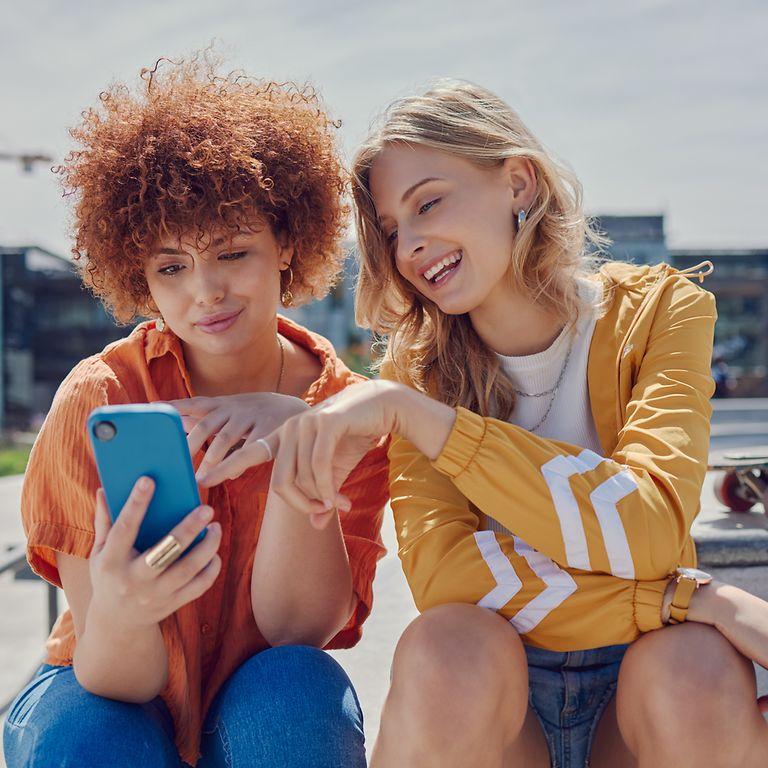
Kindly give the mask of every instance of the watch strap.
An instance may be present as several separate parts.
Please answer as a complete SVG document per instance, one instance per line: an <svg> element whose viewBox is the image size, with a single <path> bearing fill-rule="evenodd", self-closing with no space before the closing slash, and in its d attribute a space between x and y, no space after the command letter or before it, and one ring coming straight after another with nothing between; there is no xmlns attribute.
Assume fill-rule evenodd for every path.
<svg viewBox="0 0 768 768"><path fill-rule="evenodd" d="M692 596L698 586L696 579L683 576L679 576L677 581L670 607L669 623L674 624L681 623L685 621Z"/></svg>

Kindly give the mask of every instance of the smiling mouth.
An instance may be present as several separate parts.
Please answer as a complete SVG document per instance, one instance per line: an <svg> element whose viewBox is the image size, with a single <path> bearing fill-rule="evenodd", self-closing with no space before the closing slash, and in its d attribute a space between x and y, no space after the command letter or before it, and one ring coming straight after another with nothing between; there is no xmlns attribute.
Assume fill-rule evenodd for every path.
<svg viewBox="0 0 768 768"><path fill-rule="evenodd" d="M463 251L459 250L446 257L426 271L423 276L427 281L433 285L439 284L451 273L456 269L461 262L463 257Z"/></svg>

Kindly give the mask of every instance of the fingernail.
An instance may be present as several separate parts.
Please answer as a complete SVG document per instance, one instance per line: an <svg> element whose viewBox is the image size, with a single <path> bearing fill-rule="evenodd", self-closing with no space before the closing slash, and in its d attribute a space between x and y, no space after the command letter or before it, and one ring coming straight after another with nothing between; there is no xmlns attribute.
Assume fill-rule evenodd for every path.
<svg viewBox="0 0 768 768"><path fill-rule="evenodd" d="M151 479L145 476L142 476L138 481L138 487L140 491L145 491L149 490L151 486Z"/></svg>
<svg viewBox="0 0 768 768"><path fill-rule="evenodd" d="M213 518L213 509L209 507L202 507L198 512L198 516L200 520L207 521Z"/></svg>
<svg viewBox="0 0 768 768"><path fill-rule="evenodd" d="M333 505L330 500L325 499L324 501L323 499L323 505L326 511L330 511L333 507Z"/></svg>
<svg viewBox="0 0 768 768"><path fill-rule="evenodd" d="M221 531L221 525L217 522L213 522L207 527L210 532L213 533L217 533Z"/></svg>

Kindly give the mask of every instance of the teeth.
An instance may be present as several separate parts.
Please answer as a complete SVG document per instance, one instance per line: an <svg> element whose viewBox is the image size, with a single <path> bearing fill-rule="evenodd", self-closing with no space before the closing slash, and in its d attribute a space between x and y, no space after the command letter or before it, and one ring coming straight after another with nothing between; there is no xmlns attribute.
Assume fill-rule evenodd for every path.
<svg viewBox="0 0 768 768"><path fill-rule="evenodd" d="M448 266L461 260L461 252L455 252L455 253L443 259L428 270L424 274L425 279L432 280L437 274Z"/></svg>

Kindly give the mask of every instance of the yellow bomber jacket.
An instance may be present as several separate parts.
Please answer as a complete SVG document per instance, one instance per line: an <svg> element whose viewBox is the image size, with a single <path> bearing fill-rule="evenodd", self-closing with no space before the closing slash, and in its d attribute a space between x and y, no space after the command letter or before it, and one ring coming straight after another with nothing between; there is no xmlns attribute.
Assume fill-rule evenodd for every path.
<svg viewBox="0 0 768 768"><path fill-rule="evenodd" d="M714 296L666 264L651 267L607 262L593 279L602 280L609 296L605 313L598 319L591 344L588 365L588 387L594 421L605 456L568 443L542 438L514 425L457 407L457 420L439 457L432 462L402 437L394 437L389 450L391 496L402 565L419 611L448 602L474 603L498 612L510 621L527 644L557 651L578 650L634 641L640 633L659 628L662 595L677 565L696 566L696 555L690 529L699 507L708 454L712 391L711 356L716 314ZM499 521L513 536L481 530L481 512ZM381 371L384 378L397 378L390 363Z"/></svg>

